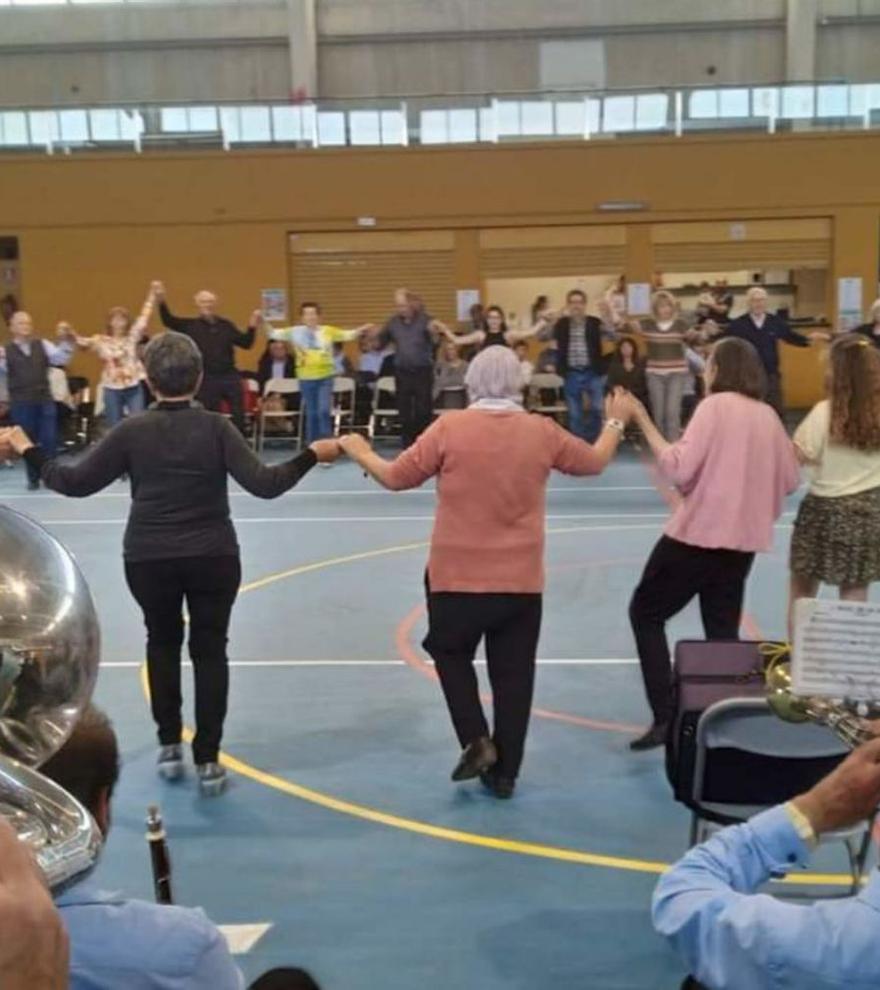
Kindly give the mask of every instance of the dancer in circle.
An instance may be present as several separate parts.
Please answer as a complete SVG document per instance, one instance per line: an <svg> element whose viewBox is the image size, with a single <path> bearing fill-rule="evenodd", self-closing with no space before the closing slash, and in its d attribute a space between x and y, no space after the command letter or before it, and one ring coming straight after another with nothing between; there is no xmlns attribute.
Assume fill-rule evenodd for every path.
<svg viewBox="0 0 880 990"><path fill-rule="evenodd" d="M197 400L209 411L219 411L224 401L228 406L235 426L243 433L245 428L243 395L240 375L236 367L235 348L250 349L254 344L257 328L263 320L261 310L254 310L251 315L247 331L241 332L232 321L217 315L218 297L208 289L200 290L194 297L199 316L183 318L173 315L167 305L165 285L160 281L153 281L151 291L158 302L161 321L166 328L185 334L193 339L201 353L204 364L204 375Z"/></svg>
<svg viewBox="0 0 880 990"><path fill-rule="evenodd" d="M131 415L144 411L145 399L143 385L146 375L140 355L142 339L146 331L155 303L155 296L152 285L138 317L133 321L127 309L120 306L112 307L108 314L106 332L88 337L76 335L76 343L80 348L92 350L102 362L101 384L103 389L105 417L109 428L115 426L127 415Z"/></svg>
<svg viewBox="0 0 880 990"><path fill-rule="evenodd" d="M145 350L146 374L157 401L145 414L124 420L76 462L50 458L51 454L33 446L22 430L14 431L13 445L49 487L62 494L81 498L101 490L126 473L131 481L132 503L124 540L125 580L143 612L147 631L147 657L152 711L159 730L159 774L170 780L182 773L180 668L184 631L184 602L189 615L189 650L194 666L196 723L193 753L202 792L219 794L225 783L225 770L217 763L228 697L227 632L241 574L238 543L230 514L226 480L230 475L252 495L272 499L291 489L316 463L334 460L340 451L335 441L317 441L293 459L274 466L265 466L226 418L205 410L193 401L202 383L202 357L195 343L188 337L171 331L154 338Z"/></svg>
<svg viewBox="0 0 880 990"><path fill-rule="evenodd" d="M416 488L435 475L438 479L438 504L426 577L429 629L423 646L433 658L463 753L451 777L458 782L479 776L492 793L503 799L512 796L523 756L533 692L536 650L541 625L546 485L551 469L578 476L600 474L614 456L635 401L621 393L611 398L608 421L595 447L573 436L551 419L527 414L521 404L523 381L519 360L509 347L489 347L473 358L465 378L472 405L440 416L412 447L390 462L374 453L365 439L354 434L340 438L339 445L379 483L392 491ZM494 731L491 735L481 703L473 663L478 644L485 638L494 703Z"/></svg>
<svg viewBox="0 0 880 990"><path fill-rule="evenodd" d="M715 345L706 369L707 397L699 404L682 438L674 445L665 440L642 405L634 417L655 455L661 475L678 489L682 498L649 558L630 605L630 617L654 722L645 734L631 743L632 750L644 750L664 745L672 715L670 654L664 625L698 595L706 639L738 639L746 582L756 553L771 549L774 524L782 511L785 496L797 490L800 480L794 449L778 417L765 401L766 379L759 356L750 343L730 337Z"/></svg>
<svg viewBox="0 0 880 990"><path fill-rule="evenodd" d="M512 346L517 342L525 339L530 335L531 331L518 331L509 329L502 308L496 305L491 305L485 310L482 327L470 332L460 334L444 326L443 329L448 339L460 346L475 345L481 350L491 346Z"/></svg>
<svg viewBox="0 0 880 990"><path fill-rule="evenodd" d="M801 503L792 535L790 560L791 580L789 616L789 639L793 631L793 605L798 598L816 596L822 583L838 587L841 600L866 601L870 584L880 579L880 354L865 335L848 334L837 339L831 348L828 397L817 404L796 430L794 442L800 461L809 467L811 478L809 492Z"/></svg>

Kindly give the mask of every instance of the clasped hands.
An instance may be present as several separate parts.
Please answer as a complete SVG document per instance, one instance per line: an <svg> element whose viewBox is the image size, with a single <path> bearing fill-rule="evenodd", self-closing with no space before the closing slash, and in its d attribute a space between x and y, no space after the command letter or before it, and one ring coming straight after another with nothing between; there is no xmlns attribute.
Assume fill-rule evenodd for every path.
<svg viewBox="0 0 880 990"><path fill-rule="evenodd" d="M616 387L609 395L606 411L608 418L620 420L626 424L632 421L640 423L651 418L642 403L637 399L635 395L621 387Z"/></svg>
<svg viewBox="0 0 880 990"><path fill-rule="evenodd" d="M370 444L361 434L351 433L337 438L318 440L310 444L310 449L316 456L319 463L332 463L344 454L357 461L359 454L370 453L372 449Z"/></svg>

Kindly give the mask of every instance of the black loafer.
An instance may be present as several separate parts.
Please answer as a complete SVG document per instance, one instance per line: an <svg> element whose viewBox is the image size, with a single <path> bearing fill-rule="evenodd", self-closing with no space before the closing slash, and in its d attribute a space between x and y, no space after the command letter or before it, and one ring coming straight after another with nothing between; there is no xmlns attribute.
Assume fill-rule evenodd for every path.
<svg viewBox="0 0 880 990"><path fill-rule="evenodd" d="M498 756L496 748L492 740L487 737L480 737L468 745L464 750L459 761L452 773L451 778L454 782L459 782L473 779L491 768L497 762Z"/></svg>
<svg viewBox="0 0 880 990"><path fill-rule="evenodd" d="M483 786L498 799L505 800L512 798L516 785L516 779L495 774L490 771L481 774L480 777Z"/></svg>
<svg viewBox="0 0 880 990"><path fill-rule="evenodd" d="M645 751L665 746L669 732L669 723L654 723L646 733L632 741L629 745L630 750L636 752Z"/></svg>

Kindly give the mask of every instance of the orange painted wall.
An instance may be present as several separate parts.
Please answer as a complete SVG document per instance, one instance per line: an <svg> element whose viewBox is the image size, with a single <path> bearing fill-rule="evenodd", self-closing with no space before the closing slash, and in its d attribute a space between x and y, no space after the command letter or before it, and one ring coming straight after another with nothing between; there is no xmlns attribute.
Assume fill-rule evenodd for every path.
<svg viewBox="0 0 880 990"><path fill-rule="evenodd" d="M86 333L98 328L107 307L120 302L136 308L151 277L165 279L172 303L184 312L195 289L208 285L221 293L224 312L242 322L258 303L259 288L288 285L286 234L290 231L356 229L357 216L376 216L379 229L440 227L456 230L456 275L463 287L479 283L479 250L474 230L485 227L621 222L628 226L627 259L630 278L643 279L652 270L650 241L643 225L654 221L741 220L792 217L830 217L833 229L831 287L841 275L862 276L868 305L877 285L880 188L876 175L880 135L859 134L647 139L548 145L424 149L153 153L142 156L101 154L48 157L0 156L0 232L21 238L23 300L44 329L65 316ZM796 354L787 349L791 398L809 401L820 389L821 373L816 353ZM639 213L610 215L597 207L609 199L646 203Z"/></svg>

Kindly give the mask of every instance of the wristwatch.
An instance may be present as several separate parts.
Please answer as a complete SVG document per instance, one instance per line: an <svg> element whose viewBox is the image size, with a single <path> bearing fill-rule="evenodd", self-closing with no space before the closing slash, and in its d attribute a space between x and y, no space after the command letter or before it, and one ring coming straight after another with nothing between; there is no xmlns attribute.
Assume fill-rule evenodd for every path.
<svg viewBox="0 0 880 990"><path fill-rule="evenodd" d="M622 436L624 433L626 428L624 422L616 418L608 418L605 423L605 428L610 428L618 432Z"/></svg>

